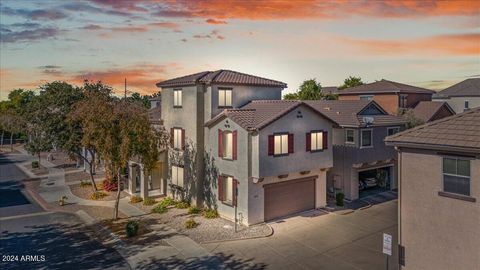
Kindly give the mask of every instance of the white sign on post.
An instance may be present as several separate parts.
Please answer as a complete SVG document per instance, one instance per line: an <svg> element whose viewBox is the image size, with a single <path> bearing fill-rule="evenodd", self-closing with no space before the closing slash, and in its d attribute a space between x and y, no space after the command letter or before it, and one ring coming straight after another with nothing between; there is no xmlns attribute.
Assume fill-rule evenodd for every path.
<svg viewBox="0 0 480 270"><path fill-rule="evenodd" d="M392 236L384 233L383 236L383 253L391 256L392 254Z"/></svg>

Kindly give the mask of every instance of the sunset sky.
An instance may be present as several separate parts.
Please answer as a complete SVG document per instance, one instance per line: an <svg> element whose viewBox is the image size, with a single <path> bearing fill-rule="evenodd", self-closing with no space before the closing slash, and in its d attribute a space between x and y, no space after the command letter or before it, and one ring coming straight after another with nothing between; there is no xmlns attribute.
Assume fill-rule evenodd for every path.
<svg viewBox="0 0 480 270"><path fill-rule="evenodd" d="M46 81L62 80L79 85L85 79L102 81L122 91L124 78L128 80L129 90L146 94L158 91L154 83L165 79L206 70L229 69L283 81L289 85L286 92L294 91L304 79L316 78L324 86L339 85L349 75L361 76L368 83L382 78L434 89L440 89L470 77L480 77L480 1L252 1L118 1L113 0L55 1L16 1L0 0L0 81L1 99L5 99L9 91L16 88L35 89Z"/></svg>

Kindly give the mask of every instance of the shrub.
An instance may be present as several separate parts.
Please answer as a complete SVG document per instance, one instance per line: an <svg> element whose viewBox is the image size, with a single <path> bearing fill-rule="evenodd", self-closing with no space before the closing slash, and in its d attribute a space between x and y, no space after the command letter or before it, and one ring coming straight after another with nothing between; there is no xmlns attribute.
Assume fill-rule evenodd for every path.
<svg viewBox="0 0 480 270"><path fill-rule="evenodd" d="M198 223L197 222L192 219L194 218L189 218L191 219L186 220L185 224L185 228L190 229L197 227L200 224Z"/></svg>
<svg viewBox="0 0 480 270"><path fill-rule="evenodd" d="M344 194L340 192L341 193L337 193L336 196L336 205L339 206L344 206Z"/></svg>
<svg viewBox="0 0 480 270"><path fill-rule="evenodd" d="M216 211L218 210L212 209L208 209L204 211L203 215L204 217L209 219L218 218L219 216L218 212Z"/></svg>
<svg viewBox="0 0 480 270"><path fill-rule="evenodd" d="M102 198L107 196L108 195L100 191L98 191L93 193L92 193L90 197L90 199L95 200L97 200L102 199Z"/></svg>
<svg viewBox="0 0 480 270"><path fill-rule="evenodd" d="M155 204L156 203L155 199L148 197L146 197L143 201L143 205L150 206Z"/></svg>
<svg viewBox="0 0 480 270"><path fill-rule="evenodd" d="M89 187L93 184L90 182L81 180L80 185L80 187L84 188Z"/></svg>
<svg viewBox="0 0 480 270"><path fill-rule="evenodd" d="M105 179L103 182L103 189L106 191L117 191L118 186L116 181L109 179Z"/></svg>
<svg viewBox="0 0 480 270"><path fill-rule="evenodd" d="M127 223L125 229L126 229L126 233L127 237L132 237L137 235L138 231L139 225L137 221L132 220Z"/></svg>
<svg viewBox="0 0 480 270"><path fill-rule="evenodd" d="M190 208L189 206L188 213L191 214L196 214L200 213L200 209L197 207L191 206Z"/></svg>
<svg viewBox="0 0 480 270"><path fill-rule="evenodd" d="M143 201L143 199L141 197L137 196L131 196L130 198L130 202L133 203L138 203Z"/></svg>
<svg viewBox="0 0 480 270"><path fill-rule="evenodd" d="M39 162L37 161L32 161L31 164L32 168L39 168Z"/></svg>
<svg viewBox="0 0 480 270"><path fill-rule="evenodd" d="M166 212L167 212L168 209L163 205L161 204L156 205L152 210L152 213L155 213L162 214Z"/></svg>
<svg viewBox="0 0 480 270"><path fill-rule="evenodd" d="M182 201L178 202L175 205L176 208L181 209L185 209L189 207L190 206L188 202Z"/></svg>
<svg viewBox="0 0 480 270"><path fill-rule="evenodd" d="M172 206L170 205L175 205L175 201L171 198L169 197L168 197L164 198L164 199L160 201L161 202L159 203L165 207Z"/></svg>

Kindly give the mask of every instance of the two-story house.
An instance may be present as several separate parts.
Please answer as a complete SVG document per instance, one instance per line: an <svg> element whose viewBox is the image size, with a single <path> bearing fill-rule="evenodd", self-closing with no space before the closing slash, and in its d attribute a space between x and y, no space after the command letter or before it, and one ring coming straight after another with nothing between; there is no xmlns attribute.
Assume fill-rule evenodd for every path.
<svg viewBox="0 0 480 270"><path fill-rule="evenodd" d="M458 113L468 110L472 108L480 107L480 78L470 78L449 87L439 92L433 96L433 99L437 101L445 101Z"/></svg>
<svg viewBox="0 0 480 270"><path fill-rule="evenodd" d="M168 155L162 162L167 163L167 188L166 193L178 198L189 200L194 204L201 205L207 193L204 189L205 163L206 147L209 143L209 136L205 135L208 130L204 124L227 108L239 108L252 100L265 99L281 99L281 92L287 85L282 82L229 70L218 70L201 72L164 81L157 84L161 89L162 96L161 103L161 112L164 128L170 132L171 144Z"/></svg>
<svg viewBox="0 0 480 270"><path fill-rule="evenodd" d="M251 102L239 109L227 109L206 123L210 143L207 150L214 154L214 169L217 173L215 177L211 177L212 193L220 215L233 220L236 216L243 224L253 224L274 219L298 212L326 206L326 173L333 165L331 141L333 121L305 102L299 101L271 100L259 100Z"/></svg>
<svg viewBox="0 0 480 270"><path fill-rule="evenodd" d="M399 174L398 222L399 256L400 269L479 269L480 265L480 128L480 107L469 111L428 123L386 138L387 145L395 146L398 152Z"/></svg>
<svg viewBox="0 0 480 270"><path fill-rule="evenodd" d="M413 108L421 101L431 101L435 91L382 79L382 80L371 83L336 91L339 100L372 100L378 103L384 110L390 114L396 114L401 109Z"/></svg>
<svg viewBox="0 0 480 270"><path fill-rule="evenodd" d="M454 111L447 102L441 101L420 101L415 107L412 111L414 116L425 123L441 119L450 116L457 114Z"/></svg>
<svg viewBox="0 0 480 270"><path fill-rule="evenodd" d="M363 193L370 194L377 191L388 190L396 188L396 154L393 147L385 145L383 140L386 136L394 134L404 129L405 120L398 116L389 115L385 110L374 101L362 100L318 100L305 102L324 115L333 120L336 124L332 134L333 156L333 168L328 171L328 180L327 184L328 190L332 195L336 192L341 191L345 194L345 198L349 200L358 199Z"/></svg>

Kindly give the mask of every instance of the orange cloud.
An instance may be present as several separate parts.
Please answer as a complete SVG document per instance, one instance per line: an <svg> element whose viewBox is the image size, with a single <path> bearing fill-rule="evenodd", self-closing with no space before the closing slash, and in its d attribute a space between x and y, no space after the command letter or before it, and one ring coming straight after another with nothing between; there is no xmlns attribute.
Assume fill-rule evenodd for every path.
<svg viewBox="0 0 480 270"><path fill-rule="evenodd" d="M341 38L344 42L373 54L390 55L415 54L427 54L444 55L444 54L461 56L464 55L480 55L480 33L471 33L469 34L463 34L441 35L411 40L389 40L363 39Z"/></svg>
<svg viewBox="0 0 480 270"><path fill-rule="evenodd" d="M227 24L227 22L223 20L208 19L204 21L207 23L210 24Z"/></svg>

